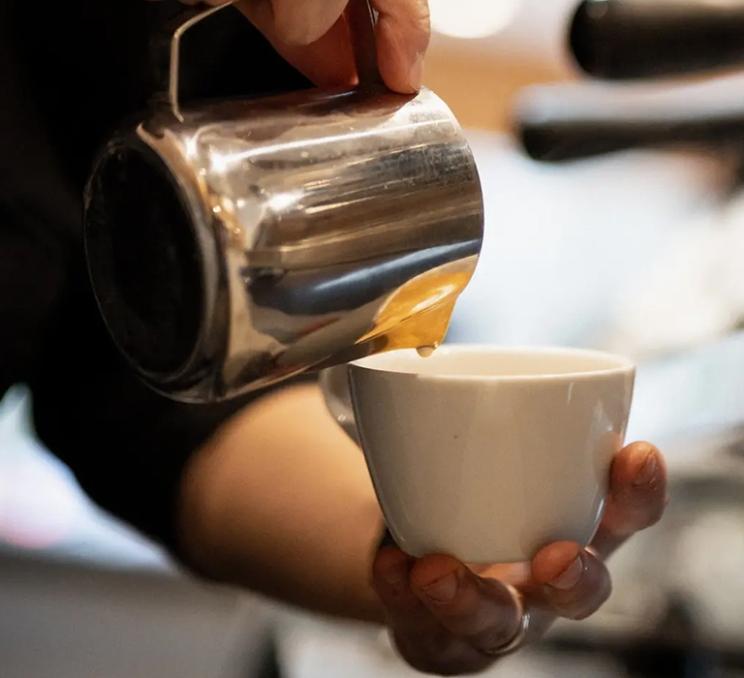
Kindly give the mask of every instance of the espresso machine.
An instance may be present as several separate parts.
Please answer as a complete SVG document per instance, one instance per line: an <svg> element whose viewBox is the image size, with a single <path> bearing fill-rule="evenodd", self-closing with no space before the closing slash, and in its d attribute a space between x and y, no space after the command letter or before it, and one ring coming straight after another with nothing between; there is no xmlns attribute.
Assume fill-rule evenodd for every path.
<svg viewBox="0 0 744 678"><path fill-rule="evenodd" d="M483 234L483 203L477 169L461 128L445 104L427 88L410 97L388 91L377 72L374 31L376 16L367 0L350 0L346 14L360 81L356 88L344 90L305 90L267 98L183 101L181 89L181 45L192 30L218 12L238 12L231 4L182 9L153 47L153 67L160 75L161 89L139 123L123 128L102 151L87 187L85 202L85 241L90 274L98 304L115 343L140 377L155 390L172 398L194 403L222 400L302 373L394 348L436 347L444 338L455 301L475 270Z"/></svg>

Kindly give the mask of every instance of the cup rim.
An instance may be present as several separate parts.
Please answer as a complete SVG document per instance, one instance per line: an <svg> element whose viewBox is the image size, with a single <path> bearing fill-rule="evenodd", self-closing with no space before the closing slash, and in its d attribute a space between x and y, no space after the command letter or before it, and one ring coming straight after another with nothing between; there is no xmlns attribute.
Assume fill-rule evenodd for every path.
<svg viewBox="0 0 744 678"><path fill-rule="evenodd" d="M374 365L378 361L382 361L394 354L417 355L416 349L397 349L368 356L349 363L350 369L373 373L384 373L409 376L416 379L438 381L522 382L536 382L578 380L618 375L634 375L637 366L630 358L614 353L591 349L557 346L503 346L491 344L453 344L440 345L435 352L440 354L453 353L471 353L486 352L499 355L522 354L583 357L615 364L606 368L578 370L570 372L548 372L536 374L519 374L487 375L460 373L446 373L436 374L417 372ZM426 361L432 358L419 358Z"/></svg>

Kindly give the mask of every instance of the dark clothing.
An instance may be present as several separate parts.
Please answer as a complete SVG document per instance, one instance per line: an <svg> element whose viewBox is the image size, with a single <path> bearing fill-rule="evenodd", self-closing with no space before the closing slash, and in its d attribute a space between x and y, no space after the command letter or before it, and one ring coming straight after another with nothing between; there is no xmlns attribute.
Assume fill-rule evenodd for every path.
<svg viewBox="0 0 744 678"><path fill-rule="evenodd" d="M150 391L134 377L116 351L100 319L88 281L82 249L81 196L95 153L119 124L143 111L157 86L149 48L152 37L167 18L183 8L178 3L137 0L62 0L42 4L23 0L0 0L0 329L0 397L13 383L26 382L32 391L35 427L42 441L71 468L83 487L97 503L165 544L173 546L173 506L178 479L189 456L242 401L218 406L189 406L172 402ZM294 89L306 84L232 8L208 19L186 38L182 71L188 97L208 97Z"/></svg>

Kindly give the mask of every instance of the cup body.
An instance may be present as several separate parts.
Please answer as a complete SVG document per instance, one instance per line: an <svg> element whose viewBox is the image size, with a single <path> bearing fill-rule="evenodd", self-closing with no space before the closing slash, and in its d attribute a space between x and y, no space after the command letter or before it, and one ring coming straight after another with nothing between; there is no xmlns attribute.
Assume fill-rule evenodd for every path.
<svg viewBox="0 0 744 678"><path fill-rule="evenodd" d="M585 544L591 540L601 518L613 455L622 447L632 396L635 369L626 359L602 353L567 349L506 349L464 346L444 346L427 359L408 349L365 358L347 366L357 432L389 530L402 549L414 556L445 552L471 563L528 561L542 545L557 540L570 540Z"/></svg>

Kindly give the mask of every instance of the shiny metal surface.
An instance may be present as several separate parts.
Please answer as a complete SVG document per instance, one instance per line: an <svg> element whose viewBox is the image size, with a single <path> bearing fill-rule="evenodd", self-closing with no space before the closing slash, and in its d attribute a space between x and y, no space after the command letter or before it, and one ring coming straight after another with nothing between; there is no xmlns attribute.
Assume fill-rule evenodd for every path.
<svg viewBox="0 0 744 678"><path fill-rule="evenodd" d="M353 91L305 91L266 99L219 101L195 106L159 107L149 119L111 142L98 162L86 196L86 241L93 283L100 307L117 343L141 376L157 390L184 401L208 401L226 398L314 368L335 364L391 348L437 345L445 335L454 302L471 277L480 251L483 225L482 197L476 167L459 125L445 104L429 90L412 97L395 94L374 83L365 83ZM144 265L136 257L121 270L109 235L115 206L125 204L128 211L149 210L147 202L127 182L143 164L164 178L185 215L197 259L184 275L185 303L193 314L193 337L178 323L169 331L180 341L189 343L183 355L153 366L132 337L134 331L149 333L148 317L136 317L129 325L116 292L121 277ZM163 282L154 275L138 286L140 297ZM166 316L174 305L164 305Z"/></svg>

